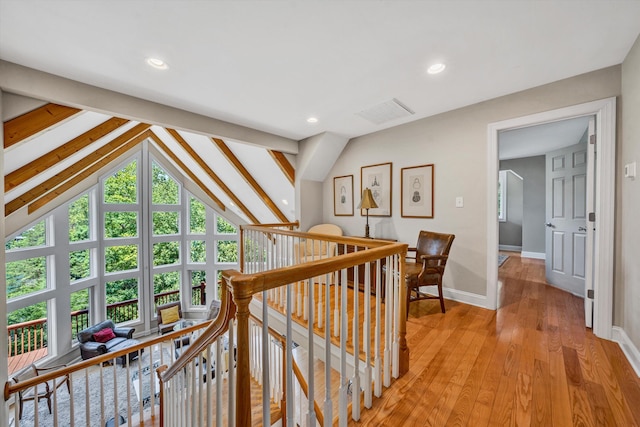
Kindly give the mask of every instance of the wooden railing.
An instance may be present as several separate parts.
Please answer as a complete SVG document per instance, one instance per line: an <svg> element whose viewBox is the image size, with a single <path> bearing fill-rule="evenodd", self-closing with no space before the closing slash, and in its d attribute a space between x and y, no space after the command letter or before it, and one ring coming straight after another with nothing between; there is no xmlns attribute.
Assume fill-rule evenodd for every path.
<svg viewBox="0 0 640 427"><path fill-rule="evenodd" d="M206 331L173 366L162 369L161 380L166 398L161 401L161 413L166 426L186 426L204 418L203 411L209 416L207 423L224 418L225 425L252 426L251 375L251 346L250 305L254 296L261 296L262 348L263 366L270 366L268 344L271 328L286 336L283 359L286 363L283 390L293 390L294 372L292 361L293 336L295 332L307 352L310 368L317 357L323 359L326 388L322 416L326 426L334 421L330 378L334 365L340 372L337 418L340 425L346 425L348 417L359 420L361 398L365 407L371 407L373 395L380 396L393 379L408 371L409 352L406 343L405 306L406 288L400 285L407 245L373 240L311 234L259 226L241 227L241 264L243 272L229 270L222 273L225 289L234 296L224 323L219 316L216 328ZM211 357L214 345L227 333L231 342L237 343L235 366L230 366L226 384L228 396L235 396L222 412L220 404L212 405L199 376L189 375L204 352ZM332 243L343 248L344 255L311 253L311 261L300 263L299 248L309 239L314 243ZM314 372L309 372L306 391L308 402L308 425L315 425L319 411L316 404ZM264 420L271 401L270 372L265 372L262 383L262 407ZM304 309L306 329L300 336L300 327L294 330L292 318L296 316L296 304ZM285 311L284 324L271 327L275 315L268 306L267 301ZM351 281L359 285L359 269L363 269L363 291L349 290L349 271L353 272ZM285 418L293 417L293 404L289 398L286 404ZM338 345L333 342L331 321L337 324ZM313 350L319 343L324 351L316 356ZM346 245L354 245L358 250L346 251ZM230 317L234 311L236 327ZM338 314L331 320L336 305ZM336 297L331 301L333 285ZM210 414L213 405L218 412Z"/></svg>
<svg viewBox="0 0 640 427"><path fill-rule="evenodd" d="M14 356L39 349L47 346L47 319L44 318L7 326L8 334L8 357Z"/></svg>
<svg viewBox="0 0 640 427"><path fill-rule="evenodd" d="M128 425L142 425L140 421L159 418L158 397L160 390L155 372L158 365L172 364L176 359L180 344L194 339L213 322L204 321L185 328L181 330L150 339L132 346L51 371L23 381L15 382L11 380L4 385L4 400L8 401L15 396L13 416L15 427L26 426L49 426L68 425L72 426L89 425L104 426L108 420L123 417ZM72 393L68 393L66 386L57 389L51 398L51 415L45 410L35 412L33 402L24 405L21 421L19 414L18 394L35 388L42 389L42 384L48 382L55 390L61 381L65 381L68 376ZM122 359L125 364L119 364L118 359ZM5 425L5 420L1 420L0 425Z"/></svg>

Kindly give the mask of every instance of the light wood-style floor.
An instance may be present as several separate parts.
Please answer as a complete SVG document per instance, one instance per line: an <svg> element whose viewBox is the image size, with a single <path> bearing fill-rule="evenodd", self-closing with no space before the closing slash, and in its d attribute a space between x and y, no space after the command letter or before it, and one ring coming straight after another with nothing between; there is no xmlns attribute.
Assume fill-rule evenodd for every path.
<svg viewBox="0 0 640 427"><path fill-rule="evenodd" d="M448 301L446 314L441 314L437 301L422 301L412 304L407 327L410 352L410 371L392 385L393 391L376 400L372 409L363 412L361 420L349 425L394 426L516 426L528 425L551 426L640 426L640 382L617 344L597 338L584 325L583 300L546 284L544 278L544 260L520 259L517 253L507 253L511 256L499 270L501 307L497 312Z"/></svg>

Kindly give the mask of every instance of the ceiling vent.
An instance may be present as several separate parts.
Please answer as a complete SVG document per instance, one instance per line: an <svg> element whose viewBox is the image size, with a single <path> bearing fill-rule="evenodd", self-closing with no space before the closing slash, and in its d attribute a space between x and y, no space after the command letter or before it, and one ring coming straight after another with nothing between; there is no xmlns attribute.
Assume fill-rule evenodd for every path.
<svg viewBox="0 0 640 427"><path fill-rule="evenodd" d="M392 100L382 103L356 113L361 117L377 125L379 125L396 119L406 117L407 117L416 113L394 98Z"/></svg>

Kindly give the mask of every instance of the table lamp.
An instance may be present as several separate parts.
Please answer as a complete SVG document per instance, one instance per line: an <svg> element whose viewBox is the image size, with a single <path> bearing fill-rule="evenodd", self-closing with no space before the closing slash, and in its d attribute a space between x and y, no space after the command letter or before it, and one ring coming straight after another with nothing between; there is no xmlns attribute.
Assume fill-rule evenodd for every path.
<svg viewBox="0 0 640 427"><path fill-rule="evenodd" d="M369 225L368 221L369 211L370 208L379 208L374 198L370 189L366 187L363 192L361 201L358 208L366 210L366 220L365 237L368 238L370 237L369 232Z"/></svg>

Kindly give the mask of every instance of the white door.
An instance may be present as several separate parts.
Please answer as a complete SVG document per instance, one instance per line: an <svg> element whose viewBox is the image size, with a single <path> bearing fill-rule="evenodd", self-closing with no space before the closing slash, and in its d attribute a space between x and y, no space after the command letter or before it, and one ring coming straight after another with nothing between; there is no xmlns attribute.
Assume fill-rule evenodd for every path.
<svg viewBox="0 0 640 427"><path fill-rule="evenodd" d="M587 143L585 142L546 154L546 282L579 296L584 296L585 289L587 238L587 202L586 198L587 190L587 166L588 162Z"/></svg>
<svg viewBox="0 0 640 427"><path fill-rule="evenodd" d="M590 214L595 214L595 177L596 154L595 119L593 116L589 122L588 132L587 163L586 210L587 214L586 258L585 260L587 269L588 269L585 280L585 296L584 300L585 308L585 323L588 328L592 328L593 324L594 298L594 285L593 280L594 276L593 267L593 258L595 243L595 235L594 231L595 217L589 217Z"/></svg>

